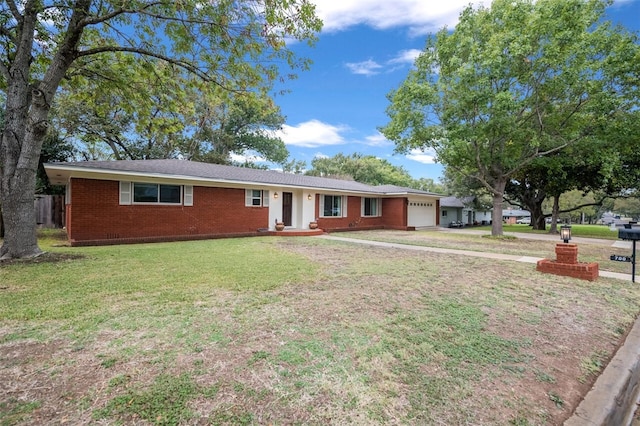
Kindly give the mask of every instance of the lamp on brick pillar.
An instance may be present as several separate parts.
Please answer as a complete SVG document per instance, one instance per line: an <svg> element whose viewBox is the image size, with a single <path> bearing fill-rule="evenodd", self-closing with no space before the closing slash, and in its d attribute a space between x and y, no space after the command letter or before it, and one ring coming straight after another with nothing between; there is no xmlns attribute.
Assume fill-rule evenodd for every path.
<svg viewBox="0 0 640 426"><path fill-rule="evenodd" d="M560 243L556 244L556 260L542 259L538 261L536 269L541 272L567 276L594 281L599 276L599 268L598 263L592 262L590 263L578 262L578 248L576 244L568 244L571 239L571 226L567 225L562 225L560 231L560 237L564 244Z"/></svg>

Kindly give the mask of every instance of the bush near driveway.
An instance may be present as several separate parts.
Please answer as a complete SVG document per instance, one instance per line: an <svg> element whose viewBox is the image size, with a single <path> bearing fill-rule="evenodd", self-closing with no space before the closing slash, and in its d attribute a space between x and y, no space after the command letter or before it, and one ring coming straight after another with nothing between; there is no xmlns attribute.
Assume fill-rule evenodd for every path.
<svg viewBox="0 0 640 426"><path fill-rule="evenodd" d="M561 424L584 395L638 313L640 291L627 283L601 278L593 283L536 273L532 265L394 249L373 248L311 238L252 238L157 244L85 248L47 247L57 262L3 264L0 268L0 371L0 420L3 424L70 423L237 424L438 424ZM530 242L476 240L488 250L513 250ZM434 239L427 233L380 233L377 238L395 238ZM438 242L469 248L474 240L453 239Z"/></svg>

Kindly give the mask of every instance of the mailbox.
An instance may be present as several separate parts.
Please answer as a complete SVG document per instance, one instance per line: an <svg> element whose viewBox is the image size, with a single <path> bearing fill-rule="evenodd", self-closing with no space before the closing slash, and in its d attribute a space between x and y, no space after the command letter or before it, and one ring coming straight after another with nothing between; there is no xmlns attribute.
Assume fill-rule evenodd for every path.
<svg viewBox="0 0 640 426"><path fill-rule="evenodd" d="M640 240L640 229L628 229L624 228L626 229L620 229L618 232L618 238L625 240L630 240L635 241Z"/></svg>
<svg viewBox="0 0 640 426"><path fill-rule="evenodd" d="M631 224L627 224L629 225L625 225L625 228L618 231L618 238L624 240L628 240L632 241L633 245L633 252L631 257L632 269L632 282L636 283L635 282L636 258L636 241L640 241L640 229L633 229Z"/></svg>

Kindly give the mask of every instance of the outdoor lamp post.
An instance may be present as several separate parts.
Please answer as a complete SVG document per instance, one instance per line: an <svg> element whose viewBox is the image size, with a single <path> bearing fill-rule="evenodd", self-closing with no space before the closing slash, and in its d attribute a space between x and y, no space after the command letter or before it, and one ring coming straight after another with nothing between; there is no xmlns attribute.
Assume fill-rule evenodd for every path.
<svg viewBox="0 0 640 426"><path fill-rule="evenodd" d="M564 243L568 243L571 238L571 226L569 225L562 225L560 231L560 236Z"/></svg>

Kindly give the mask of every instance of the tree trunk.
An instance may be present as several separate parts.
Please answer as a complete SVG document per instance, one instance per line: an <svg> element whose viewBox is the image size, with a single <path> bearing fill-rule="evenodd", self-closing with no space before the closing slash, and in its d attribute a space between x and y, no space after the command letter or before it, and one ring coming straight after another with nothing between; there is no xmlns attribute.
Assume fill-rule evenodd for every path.
<svg viewBox="0 0 640 426"><path fill-rule="evenodd" d="M28 116L22 112L28 109L30 88L26 81L15 82L12 88L16 96L7 99L7 111L0 155L2 159L2 172L0 190L0 201L5 229L4 243L0 249L0 259L36 257L42 253L37 243L36 228L36 214L34 200L39 155L48 125L46 118L50 107L39 98L44 97L41 91L34 89L34 96Z"/></svg>
<svg viewBox="0 0 640 426"><path fill-rule="evenodd" d="M503 209L502 205L504 200L504 190L506 186L506 179L504 180L498 180L493 188L492 198L493 202L492 219L492 236L503 236Z"/></svg>
<svg viewBox="0 0 640 426"><path fill-rule="evenodd" d="M551 234L558 234L557 226L559 211L559 201L560 195L554 195L553 197L552 218L551 224L549 232Z"/></svg>
<svg viewBox="0 0 640 426"><path fill-rule="evenodd" d="M80 22L87 12L92 0L77 0L75 5L68 29L41 81L31 86L32 70L32 52L38 13L42 12L42 4L38 2L26 2L23 14L19 42L15 50L15 55L7 74L6 106L4 127L0 144L0 201L5 229L5 236L0 252L0 259L34 257L42 253L37 243L34 198L39 157L43 142L49 126L48 117L55 93L62 79L74 60L83 28Z"/></svg>
<svg viewBox="0 0 640 426"><path fill-rule="evenodd" d="M542 203L536 203L531 211L532 220L531 224L532 224L534 230L546 230L546 225L545 218L542 209Z"/></svg>

